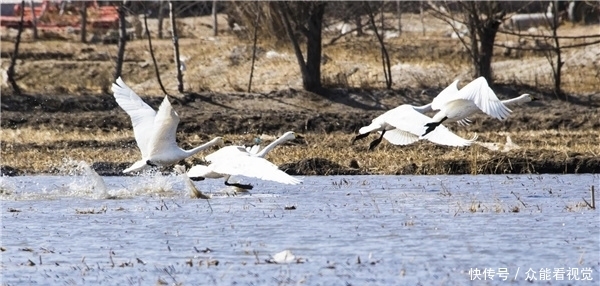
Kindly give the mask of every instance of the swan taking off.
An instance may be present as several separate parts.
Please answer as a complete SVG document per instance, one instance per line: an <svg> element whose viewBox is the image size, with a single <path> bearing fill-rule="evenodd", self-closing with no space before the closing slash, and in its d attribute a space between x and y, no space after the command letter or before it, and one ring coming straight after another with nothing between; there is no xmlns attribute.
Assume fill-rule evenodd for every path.
<svg viewBox="0 0 600 286"><path fill-rule="evenodd" d="M512 111L505 105L535 100L532 95L526 94L511 100L500 101L494 92L489 86L484 77L479 77L459 90L457 86L458 80L455 81L445 89L432 101L431 106L433 110L440 110L433 118L431 122L424 124L427 128L423 136L436 129L436 127L445 121L453 122L457 121L462 124L469 124L468 117L480 111L490 116L500 120L505 120Z"/></svg>
<svg viewBox="0 0 600 286"><path fill-rule="evenodd" d="M230 183L228 181L231 176L237 175L256 178L263 180L273 181L285 184L298 184L302 181L295 178L278 169L278 167L265 159L250 153L242 146L226 146L213 153L206 156L205 159L210 164L208 166L200 165L193 166L187 173L192 180L204 180L204 178L225 178L225 185L230 186L234 186L245 190L249 190L254 187L248 184Z"/></svg>
<svg viewBox="0 0 600 286"><path fill-rule="evenodd" d="M119 78L112 85L112 89L115 98L118 104L131 118L135 138L142 155L142 159L136 162L130 167L124 170L123 173L143 170L149 166L167 166L172 165L182 160L214 145L222 145L223 141L221 137L215 138L207 143L190 150L184 150L178 147L176 143L176 129L179 122L179 117L172 107L166 95L157 112L147 104Z"/></svg>
<svg viewBox="0 0 600 286"><path fill-rule="evenodd" d="M370 125L363 127L359 129L359 134L353 139L352 143L367 136L372 132L376 131L381 133L381 136L370 143L369 150L373 150L381 141L384 138L394 145L406 145L411 144L422 138L437 144L451 146L470 146L477 138L476 134L470 141L455 134L443 125L425 136L419 137L424 131L424 125L432 119L422 113L431 111L431 104L417 107L408 104L404 104L386 112L374 119Z"/></svg>
<svg viewBox="0 0 600 286"><path fill-rule="evenodd" d="M280 137L269 144L264 148L260 151L260 145L254 145L251 147L246 147L246 149L249 153L258 157L264 158L268 152L269 152L274 148L279 145L285 142L290 141L296 139L295 134L293 131L289 131L280 136Z"/></svg>

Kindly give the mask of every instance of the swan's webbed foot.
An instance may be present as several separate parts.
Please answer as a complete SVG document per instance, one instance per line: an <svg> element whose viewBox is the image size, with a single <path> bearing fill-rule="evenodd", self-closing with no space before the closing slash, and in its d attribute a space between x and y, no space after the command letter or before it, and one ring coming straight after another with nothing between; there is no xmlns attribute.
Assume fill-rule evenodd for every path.
<svg viewBox="0 0 600 286"><path fill-rule="evenodd" d="M381 136L380 138L374 140L370 143L369 147L369 151L373 151L375 147L379 145L382 140Z"/></svg>
<svg viewBox="0 0 600 286"><path fill-rule="evenodd" d="M369 146L369 151L375 150L373 149L380 144L386 131L387 130L383 130L379 138L371 142Z"/></svg>
<svg viewBox="0 0 600 286"><path fill-rule="evenodd" d="M156 164L149 160L148 161L147 159L146 164L152 167L157 167L157 164Z"/></svg>
<svg viewBox="0 0 600 286"><path fill-rule="evenodd" d="M233 186L244 190L249 190L253 189L253 186L249 184L231 183L230 183L227 181L225 181L225 185L229 186Z"/></svg>
<svg viewBox="0 0 600 286"><path fill-rule="evenodd" d="M352 144L356 143L354 142L356 141L364 138L368 136L371 133L367 132L369 133L360 134L354 137L351 143Z"/></svg>
<svg viewBox="0 0 600 286"><path fill-rule="evenodd" d="M193 181L202 181L206 179L203 177L191 177L189 178Z"/></svg>

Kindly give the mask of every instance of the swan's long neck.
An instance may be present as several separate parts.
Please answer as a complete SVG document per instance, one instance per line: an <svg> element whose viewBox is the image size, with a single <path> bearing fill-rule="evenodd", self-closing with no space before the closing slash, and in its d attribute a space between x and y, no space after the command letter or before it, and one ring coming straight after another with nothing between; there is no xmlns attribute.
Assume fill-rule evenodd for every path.
<svg viewBox="0 0 600 286"><path fill-rule="evenodd" d="M506 100L502 100L502 103L505 105L511 105L518 104L531 101L531 98L529 94L524 94L520 96L512 99Z"/></svg>
<svg viewBox="0 0 600 286"><path fill-rule="evenodd" d="M431 103L421 106L417 106L413 107L414 109L415 110L421 113L424 113L429 112L433 110L431 106L433 104Z"/></svg>
<svg viewBox="0 0 600 286"><path fill-rule="evenodd" d="M212 140L202 145L201 145L189 150L182 150L187 156L188 157L194 155L199 152L209 148L217 144L222 139L218 138L216 138Z"/></svg>
<svg viewBox="0 0 600 286"><path fill-rule="evenodd" d="M284 142L289 140L285 135L278 138L278 139L272 142L255 155L262 158L264 158L264 156L274 148L280 144Z"/></svg>

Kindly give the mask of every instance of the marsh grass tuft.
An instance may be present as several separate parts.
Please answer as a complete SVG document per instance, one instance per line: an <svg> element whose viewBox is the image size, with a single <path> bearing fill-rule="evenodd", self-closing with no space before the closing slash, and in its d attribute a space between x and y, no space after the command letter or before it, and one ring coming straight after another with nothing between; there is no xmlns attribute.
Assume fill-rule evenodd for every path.
<svg viewBox="0 0 600 286"><path fill-rule="evenodd" d="M286 144L273 149L266 158L278 165L299 162L308 158L321 158L344 167L351 160L355 160L359 166L360 173L379 174L464 174L507 173L568 172L584 172L597 165L594 160L600 152L600 147L597 143L598 133L593 130L569 131L524 131L504 132L503 133L489 132L480 133L481 140L502 142L508 133L521 148L507 152L492 151L479 146L460 148L437 146L428 142L421 141L409 146L393 146L384 141L378 148L371 152L366 152L368 147L360 144L350 145L349 143L354 135L337 132L328 134L316 133L305 133L302 144ZM136 161L140 155L136 145L108 144L99 144L91 142L124 142L132 139L133 133L126 131L111 132L95 131L86 132L80 131L66 132L50 129L23 128L15 130L7 129L2 130L3 138L1 153L2 165L12 167L31 174L39 173L64 172L65 160L92 162L109 162L115 164L130 164ZM252 141L256 135L218 134L235 144L241 144ZM203 140L199 136L182 133L176 134L182 145L192 145ZM53 147L58 142L75 142L80 142L69 149ZM202 158L214 150L206 150L187 160L190 162ZM38 144L39 148L30 148L31 144ZM457 134L465 136L466 132L461 131Z"/></svg>

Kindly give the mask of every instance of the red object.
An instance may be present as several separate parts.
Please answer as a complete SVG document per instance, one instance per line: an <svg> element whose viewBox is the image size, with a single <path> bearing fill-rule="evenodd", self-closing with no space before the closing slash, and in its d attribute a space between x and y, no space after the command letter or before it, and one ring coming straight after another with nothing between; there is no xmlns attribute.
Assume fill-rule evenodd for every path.
<svg viewBox="0 0 600 286"><path fill-rule="evenodd" d="M80 29L81 25L81 15L78 13L64 13L60 16L60 1L52 1L44 0L41 6L34 7L34 11L37 22L37 26L38 30L51 30L62 29L70 27L76 30ZM87 17L88 27L102 29L118 28L118 7L114 6L99 6L95 0L88 2L84 2L87 6ZM18 28L20 22L21 4L14 4L14 14L11 16L0 16L0 25L10 28ZM27 5L23 11L23 28L33 28L33 15L30 7ZM79 4L83 2L71 2L74 4Z"/></svg>

